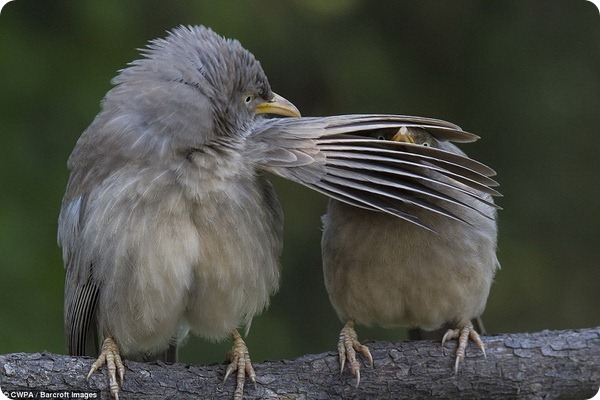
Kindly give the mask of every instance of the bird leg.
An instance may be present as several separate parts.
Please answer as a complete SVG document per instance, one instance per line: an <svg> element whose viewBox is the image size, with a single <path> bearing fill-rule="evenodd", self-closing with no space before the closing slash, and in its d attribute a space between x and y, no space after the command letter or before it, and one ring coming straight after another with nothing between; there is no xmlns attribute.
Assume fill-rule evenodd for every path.
<svg viewBox="0 0 600 400"><path fill-rule="evenodd" d="M231 334L233 341L233 346L227 355L227 359L230 363L226 370L224 381L226 380L233 371L237 371L236 378L236 388L234 394L234 400L242 400L243 396L243 392L246 374L255 385L256 383L256 376L250 360L248 349L244 341L236 329Z"/></svg>
<svg viewBox="0 0 600 400"><path fill-rule="evenodd" d="M102 365L106 364L107 366L109 378L109 386L111 394L116 400L119 400L119 389L123 384L125 368L119 353L118 347L115 341L110 336L104 340L101 350L101 352L97 359L92 365L86 379L89 379L92 374L99 369ZM119 374L120 386L116 377L117 369Z"/></svg>
<svg viewBox="0 0 600 400"><path fill-rule="evenodd" d="M447 340L458 339L458 346L456 351L455 370L455 374L457 373L460 362L464 360L466 348L469 338L476 343L483 353L484 357L487 357L486 354L484 345L478 333L474 328L472 323L468 322L461 327L457 327L456 329L450 329L447 331L442 339L442 347Z"/></svg>
<svg viewBox="0 0 600 400"><path fill-rule="evenodd" d="M372 368L373 366L373 359L369 349L367 346L363 345L358 341L356 332L354 329L354 321L349 320L340 332L338 344L339 361L341 366L340 371L342 374L346 360L348 360L350 370L357 379L356 387L358 387L360 383L360 365L356 358L356 351L364 355L369 361Z"/></svg>

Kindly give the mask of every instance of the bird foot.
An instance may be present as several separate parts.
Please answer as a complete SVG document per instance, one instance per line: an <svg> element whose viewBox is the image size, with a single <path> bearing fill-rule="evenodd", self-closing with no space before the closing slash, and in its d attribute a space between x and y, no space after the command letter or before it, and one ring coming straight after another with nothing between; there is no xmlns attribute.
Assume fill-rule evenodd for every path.
<svg viewBox="0 0 600 400"><path fill-rule="evenodd" d="M458 339L458 347L456 351L455 369L455 374L457 373L460 362L464 360L466 348L469 338L476 343L483 353L484 357L487 357L486 354L484 345L479 335L474 328L472 323L470 322L461 327L454 329L450 329L447 331L442 339L442 347L447 340Z"/></svg>
<svg viewBox="0 0 600 400"><path fill-rule="evenodd" d="M250 360L248 348L238 332L234 330L231 335L233 340L233 346L227 356L227 361L230 362L226 370L225 376L223 381L225 382L233 371L237 371L236 376L236 388L234 394L234 400L242 400L243 396L243 392L246 376L247 374L250 380L250 381L256 384L256 376Z"/></svg>
<svg viewBox="0 0 600 400"><path fill-rule="evenodd" d="M89 379L92 374L99 369L102 365L106 364L107 366L109 378L109 386L111 394L116 400L119 400L119 392L120 388L123 384L125 368L119 353L118 347L116 343L112 338L108 337L103 343L100 354L96 361L92 365L86 379ZM117 377L116 376L118 370L120 385L117 381Z"/></svg>
<svg viewBox="0 0 600 400"><path fill-rule="evenodd" d="M371 367L373 367L373 359L369 349L367 346L363 345L358 341L356 332L354 329L354 321L348 321L340 332L338 344L338 350L340 365L340 373L342 373L345 365L346 360L348 360L349 368L351 372L357 379L356 387L358 387L360 383L360 365L356 357L356 353L359 352L368 359Z"/></svg>

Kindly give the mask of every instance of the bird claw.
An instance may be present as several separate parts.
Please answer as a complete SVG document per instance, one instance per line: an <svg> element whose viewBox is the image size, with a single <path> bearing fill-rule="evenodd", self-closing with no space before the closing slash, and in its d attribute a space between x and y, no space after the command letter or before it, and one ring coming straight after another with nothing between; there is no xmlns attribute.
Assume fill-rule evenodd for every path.
<svg viewBox="0 0 600 400"><path fill-rule="evenodd" d="M356 357L356 352L360 353L368 359L371 367L373 367L373 358L368 347L361 344L358 340L353 321L348 321L340 332L338 344L338 350L340 365L340 373L342 373L347 359L349 364L349 368L351 372L357 379L356 387L358 387L360 383L360 365Z"/></svg>
<svg viewBox="0 0 600 400"><path fill-rule="evenodd" d="M91 375L99 369L102 365L106 364L107 366L109 378L109 386L111 395L117 400L119 399L119 392L120 388L123 384L124 380L125 367L120 356L118 347L116 343L112 338L109 337L104 340L101 350L101 352L97 359L92 365L86 379L89 379ZM117 370L119 377L119 383L117 380Z"/></svg>
<svg viewBox="0 0 600 400"><path fill-rule="evenodd" d="M227 360L229 364L226 370L223 381L224 383L234 371L237 371L236 376L236 388L234 394L234 400L242 400L245 381L247 375L256 388L256 376L250 360L248 348L238 332L235 330L232 332L233 346L227 356Z"/></svg>
<svg viewBox="0 0 600 400"><path fill-rule="evenodd" d="M477 344L478 348L482 351L485 358L487 358L485 347L480 337L480 336L474 328L472 323L470 322L463 326L455 329L449 329L442 338L442 347L447 340L458 339L458 346L456 352L456 356L454 372L457 373L459 365L464 359L469 338Z"/></svg>

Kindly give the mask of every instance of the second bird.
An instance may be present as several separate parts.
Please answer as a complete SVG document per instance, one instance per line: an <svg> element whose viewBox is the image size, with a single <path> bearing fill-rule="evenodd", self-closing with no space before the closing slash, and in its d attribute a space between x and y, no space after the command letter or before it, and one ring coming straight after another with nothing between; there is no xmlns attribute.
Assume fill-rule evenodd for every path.
<svg viewBox="0 0 600 400"><path fill-rule="evenodd" d="M361 344L354 329L354 323L369 326L418 328L431 331L448 324L457 328L449 330L442 340L458 338L459 344L456 353L455 372L463 358L470 337L485 354L483 345L470 320L480 316L484 310L494 275L499 266L496 254L497 229L496 208L492 200L493 190L481 188L484 192L465 186L449 174L444 174L424 162L413 167L433 179L441 197L432 203L454 214L456 218L450 218L437 212L406 203L402 211L416 217L418 223L346 205L335 200L330 200L327 213L323 218L324 228L322 241L323 265L325 282L333 307L345 325L340 334L338 348L342 372L346 361L360 384L360 367L355 353L362 353L373 365L373 360L368 347ZM449 141L438 140L424 128L403 128L396 132L376 134L378 139L410 143L414 146L430 147L458 155L465 154ZM465 192L456 198L472 207L448 203L444 195L449 193L450 187L439 186L440 182L464 188ZM475 199L475 194L487 200L483 202Z"/></svg>

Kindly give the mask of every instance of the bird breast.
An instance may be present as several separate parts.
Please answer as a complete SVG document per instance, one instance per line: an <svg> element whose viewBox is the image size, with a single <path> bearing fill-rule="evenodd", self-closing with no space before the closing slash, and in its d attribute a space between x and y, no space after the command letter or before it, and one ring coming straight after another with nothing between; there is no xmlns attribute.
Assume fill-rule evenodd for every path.
<svg viewBox="0 0 600 400"><path fill-rule="evenodd" d="M109 332L118 340L125 355L149 354L165 348L173 338L187 326L202 337L221 340L241 324L246 323L267 305L269 297L277 288L279 275L278 259L280 244L264 202L263 193L251 174L240 173L229 176L207 175L197 167L195 179L191 185L193 170L187 171L186 182L181 181L182 174L148 167L141 170L124 170L109 177L90 197L94 203L88 209L93 210L89 217L87 242L92 243L95 274L101 285L112 289L102 291L99 306L100 328ZM118 320L108 317L116 314L121 316Z"/></svg>
<svg viewBox="0 0 600 400"><path fill-rule="evenodd" d="M446 322L468 320L481 314L485 305L496 266L495 247L495 235L472 233L468 224L446 219L442 216L430 216L436 221L428 221L440 234L430 232L398 219L379 213L355 209L332 200L325 221L323 241L325 282L333 305L342 320L350 319L365 325L420 327L426 329L435 329ZM495 222L491 221L489 229L495 228Z"/></svg>

